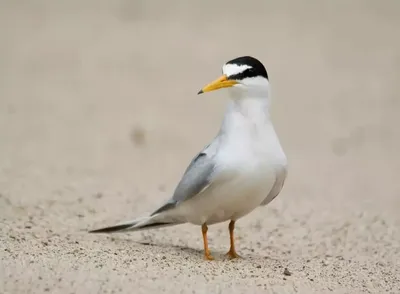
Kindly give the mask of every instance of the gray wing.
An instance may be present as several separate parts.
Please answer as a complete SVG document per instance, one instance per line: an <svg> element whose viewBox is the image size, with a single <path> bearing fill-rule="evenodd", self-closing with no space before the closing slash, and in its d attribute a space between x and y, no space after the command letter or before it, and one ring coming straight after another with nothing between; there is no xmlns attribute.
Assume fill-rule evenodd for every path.
<svg viewBox="0 0 400 294"><path fill-rule="evenodd" d="M211 183L211 176L213 172L215 167L214 156L216 148L214 143L207 146L195 157L193 159L187 168L182 178L176 188L173 197L165 204L155 211L152 215L168 210L175 207L176 205L193 197L208 188Z"/></svg>
<svg viewBox="0 0 400 294"><path fill-rule="evenodd" d="M274 198L276 198L281 191L282 189L287 176L287 167L285 166L280 166L276 171L276 177L275 182L271 190L267 196L260 205L264 206L271 202Z"/></svg>

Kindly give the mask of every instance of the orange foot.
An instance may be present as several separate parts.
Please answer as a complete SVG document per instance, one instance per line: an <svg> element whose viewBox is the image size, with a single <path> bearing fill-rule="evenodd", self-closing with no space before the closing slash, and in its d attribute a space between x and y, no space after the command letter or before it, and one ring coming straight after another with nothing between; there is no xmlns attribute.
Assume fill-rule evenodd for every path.
<svg viewBox="0 0 400 294"><path fill-rule="evenodd" d="M237 254L235 250L234 249L230 249L226 255L231 259L240 258L241 258L241 256Z"/></svg>
<svg viewBox="0 0 400 294"><path fill-rule="evenodd" d="M211 254L210 252L205 252L204 257L206 260L210 261L214 260L214 258Z"/></svg>

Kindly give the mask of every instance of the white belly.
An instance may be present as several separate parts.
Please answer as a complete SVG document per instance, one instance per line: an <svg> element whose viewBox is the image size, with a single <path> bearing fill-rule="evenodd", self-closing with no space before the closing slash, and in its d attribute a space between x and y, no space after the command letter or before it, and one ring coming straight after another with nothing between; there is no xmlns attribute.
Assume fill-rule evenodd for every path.
<svg viewBox="0 0 400 294"><path fill-rule="evenodd" d="M268 194L272 187L275 181L275 174L273 170L255 173L251 173L245 172L236 174L229 179L211 186L202 193L183 203L179 206L180 215L188 222L193 224L200 225L205 223L209 225L230 220L236 220L246 215L258 207Z"/></svg>

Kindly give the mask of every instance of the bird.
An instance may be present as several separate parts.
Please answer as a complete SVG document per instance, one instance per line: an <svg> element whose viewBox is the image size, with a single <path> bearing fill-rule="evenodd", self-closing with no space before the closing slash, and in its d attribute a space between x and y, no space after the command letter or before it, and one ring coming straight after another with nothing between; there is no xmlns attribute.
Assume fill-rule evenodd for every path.
<svg viewBox="0 0 400 294"><path fill-rule="evenodd" d="M223 64L221 76L201 89L197 94L202 94L224 88L229 94L229 101L219 129L215 136L191 161L177 185L171 198L166 201L151 214L112 226L88 231L92 233L104 233L125 232L159 228L188 223L201 227L204 250L204 258L209 261L214 259L209 248L207 234L210 225L229 221L230 248L227 254L230 259L242 257L236 252L234 232L236 222L257 208L267 205L280 194L287 178L288 168L287 158L271 120L270 111L271 101L269 77L266 68L257 58L250 56L242 56L233 59Z"/></svg>

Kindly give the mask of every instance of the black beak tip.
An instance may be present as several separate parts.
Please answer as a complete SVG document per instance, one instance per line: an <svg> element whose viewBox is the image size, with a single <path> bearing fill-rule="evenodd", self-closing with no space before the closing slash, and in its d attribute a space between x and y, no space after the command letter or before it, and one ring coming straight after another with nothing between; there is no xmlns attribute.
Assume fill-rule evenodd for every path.
<svg viewBox="0 0 400 294"><path fill-rule="evenodd" d="M204 93L203 90L200 90L197 94L199 95L200 94Z"/></svg>

